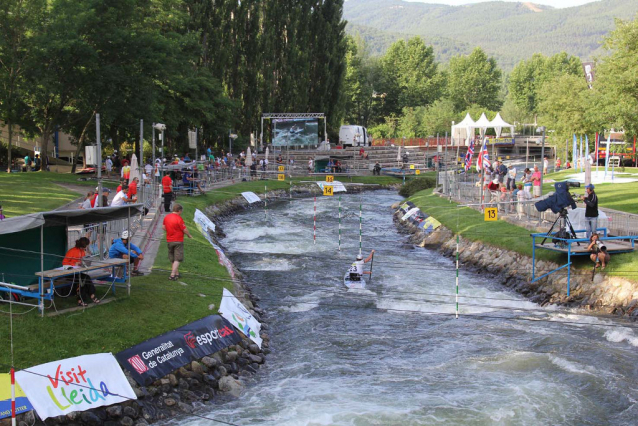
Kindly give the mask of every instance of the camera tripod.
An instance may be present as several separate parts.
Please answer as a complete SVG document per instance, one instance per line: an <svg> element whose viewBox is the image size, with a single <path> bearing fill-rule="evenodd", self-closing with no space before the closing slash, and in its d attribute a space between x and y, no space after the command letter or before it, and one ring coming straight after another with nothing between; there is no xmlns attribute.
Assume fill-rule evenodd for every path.
<svg viewBox="0 0 638 426"><path fill-rule="evenodd" d="M558 217L552 225L542 241L540 245L543 245L548 237L553 237L552 232L558 224L558 231L556 236L559 238L568 238L577 239L577 237L571 222L568 217L567 211L564 207L560 212ZM561 240L557 240L556 244L562 247L566 246L566 242ZM576 244L580 246L579 242ZM569 232L566 230L569 229Z"/></svg>

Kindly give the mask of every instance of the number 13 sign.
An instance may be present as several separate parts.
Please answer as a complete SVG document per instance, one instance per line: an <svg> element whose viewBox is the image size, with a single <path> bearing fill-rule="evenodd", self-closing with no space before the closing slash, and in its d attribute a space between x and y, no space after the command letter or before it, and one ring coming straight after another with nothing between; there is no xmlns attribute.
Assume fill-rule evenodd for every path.
<svg viewBox="0 0 638 426"><path fill-rule="evenodd" d="M484 221L497 221L498 219L498 215L497 208L485 208L484 215Z"/></svg>

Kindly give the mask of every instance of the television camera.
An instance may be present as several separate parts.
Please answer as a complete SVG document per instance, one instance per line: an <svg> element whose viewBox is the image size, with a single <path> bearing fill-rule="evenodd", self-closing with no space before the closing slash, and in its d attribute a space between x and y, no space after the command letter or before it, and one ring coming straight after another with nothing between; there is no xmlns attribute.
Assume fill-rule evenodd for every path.
<svg viewBox="0 0 638 426"><path fill-rule="evenodd" d="M573 227L568 217L567 211L567 207L576 208L576 200L578 196L569 192L569 188L576 188L580 187L580 182L558 182L554 184L556 192L550 196L534 204L538 212L543 212L549 209L554 213L560 214L553 224L540 245L544 244L548 237L553 237L552 242L563 249L568 244L563 240L569 238L576 239L577 237ZM558 232L552 233L554 229L558 224Z"/></svg>

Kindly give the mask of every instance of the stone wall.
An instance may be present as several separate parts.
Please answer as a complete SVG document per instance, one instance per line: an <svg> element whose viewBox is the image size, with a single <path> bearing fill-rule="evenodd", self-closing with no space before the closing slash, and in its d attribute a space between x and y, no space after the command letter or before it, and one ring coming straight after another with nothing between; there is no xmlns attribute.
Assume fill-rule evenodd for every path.
<svg viewBox="0 0 638 426"><path fill-rule="evenodd" d="M480 272L487 272L499 278L502 284L528 297L532 301L544 306L550 304L578 307L603 313L629 316L633 319L638 319L638 282L619 277L608 277L599 271L591 280L591 269L581 270L571 268L570 297L567 296L567 268L552 274L532 284L532 258L515 252L460 238L459 247L460 268L468 268ZM410 235L409 241L415 245L439 250L447 256L454 257L456 253L456 236L443 226L428 235L413 225L400 220L403 214L397 210L394 214L394 220L398 227ZM541 260L536 260L536 271L550 271L561 266L552 262Z"/></svg>

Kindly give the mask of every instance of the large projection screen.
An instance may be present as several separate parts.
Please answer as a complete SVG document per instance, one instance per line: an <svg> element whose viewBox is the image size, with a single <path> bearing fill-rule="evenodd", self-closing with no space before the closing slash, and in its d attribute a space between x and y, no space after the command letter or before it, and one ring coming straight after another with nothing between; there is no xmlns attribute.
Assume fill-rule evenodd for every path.
<svg viewBox="0 0 638 426"><path fill-rule="evenodd" d="M319 142L318 129L318 119L311 119L304 118L300 119L273 119L273 138L272 142L273 146L317 146Z"/></svg>

